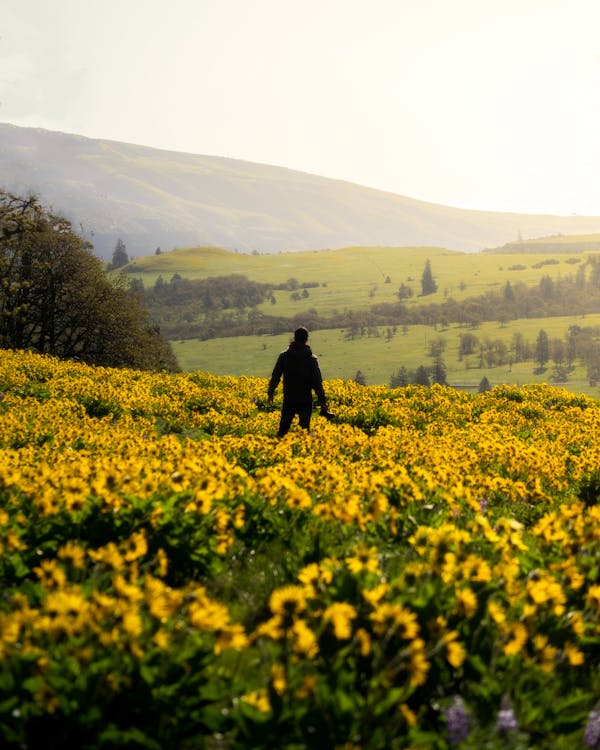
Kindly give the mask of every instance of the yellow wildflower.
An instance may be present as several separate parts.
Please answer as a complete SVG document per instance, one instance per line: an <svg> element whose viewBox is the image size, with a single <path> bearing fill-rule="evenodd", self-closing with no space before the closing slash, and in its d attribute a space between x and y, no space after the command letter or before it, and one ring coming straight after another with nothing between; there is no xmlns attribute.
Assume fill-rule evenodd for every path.
<svg viewBox="0 0 600 750"><path fill-rule="evenodd" d="M351 572L356 575L364 571L373 573L377 572L379 568L378 557L378 549L374 547L367 548L364 544L356 549L354 555L346 558L346 563Z"/></svg>
<svg viewBox="0 0 600 750"><path fill-rule="evenodd" d="M406 722L409 727L415 726L417 722L417 717L415 713L410 708L406 703L402 703L399 707L402 714Z"/></svg>
<svg viewBox="0 0 600 750"><path fill-rule="evenodd" d="M356 631L355 635L356 641L358 642L360 655L364 657L369 655L371 651L371 638L368 632L364 628L360 628Z"/></svg>
<svg viewBox="0 0 600 750"><path fill-rule="evenodd" d="M287 683L285 675L285 671L283 665L279 664L273 664L271 671L271 681L273 688L278 695L282 695L285 691L287 687Z"/></svg>
<svg viewBox="0 0 600 750"><path fill-rule="evenodd" d="M310 658L314 656L319 652L316 636L306 623L304 620L297 620L292 627L292 631L295 637L294 650L298 653L304 654Z"/></svg>
<svg viewBox="0 0 600 750"><path fill-rule="evenodd" d="M342 602L336 602L326 608L323 614L323 621L331 623L334 631L335 637L341 640L350 638L352 633L351 621L356 618L357 614L355 609L352 605Z"/></svg>
<svg viewBox="0 0 600 750"><path fill-rule="evenodd" d="M402 628L401 637L407 640L411 640L416 637L419 632L419 626L416 614L406 609L400 604L384 602L378 606L375 612L371 613L370 618L374 623L374 630L377 635L382 636L387 635L390 631L394 631L398 628Z"/></svg>
<svg viewBox="0 0 600 750"><path fill-rule="evenodd" d="M587 595L587 599L590 605L591 606L600 611L600 585L591 585L588 589Z"/></svg>
<svg viewBox="0 0 600 750"><path fill-rule="evenodd" d="M271 707L266 689L259 689L243 696L241 700L257 709L260 713L267 713L271 711Z"/></svg>
<svg viewBox="0 0 600 750"><path fill-rule="evenodd" d="M466 656L466 652L463 646L456 641L452 641L447 644L447 654L446 656L447 660L453 667L458 668L463 664Z"/></svg>
<svg viewBox="0 0 600 750"><path fill-rule="evenodd" d="M385 582L383 582L372 588L368 589L363 589L361 593L364 599L370 603L372 607L376 607L381 599L387 594L389 590L389 585Z"/></svg>
<svg viewBox="0 0 600 750"><path fill-rule="evenodd" d="M503 647L503 650L506 655L515 655L519 653L525 644L528 638L528 633L526 628L522 623L516 622L518 623L512 623L508 631L510 638Z"/></svg>
<svg viewBox="0 0 600 750"><path fill-rule="evenodd" d="M140 530L142 531L133 533L123 544L123 557L128 563L143 557L147 553L148 547L146 537L144 530Z"/></svg>
<svg viewBox="0 0 600 750"><path fill-rule="evenodd" d="M457 592L456 596L460 611L469 619L472 618L477 610L478 602L476 595L470 588L464 588L466 589L461 589Z"/></svg>
<svg viewBox="0 0 600 750"><path fill-rule="evenodd" d="M168 652L170 645L170 635L168 632L161 628L154 635L152 639L155 644L161 649Z"/></svg>
<svg viewBox="0 0 600 750"><path fill-rule="evenodd" d="M429 662L427 661L425 649L425 642L421 639L417 638L411 642L409 646L410 660L410 685L416 687L425 683L430 666Z"/></svg>
<svg viewBox="0 0 600 750"><path fill-rule="evenodd" d="M57 556L62 559L70 561L72 566L77 569L83 569L85 565L86 554L84 548L77 544L71 541L68 541L58 549Z"/></svg>
<svg viewBox="0 0 600 750"><path fill-rule="evenodd" d="M506 620L506 615L504 610L501 605L497 602L493 600L488 600L487 604L487 608L489 613L491 617L497 624L503 624Z"/></svg>
<svg viewBox="0 0 600 750"><path fill-rule="evenodd" d="M270 594L269 605L272 613L281 616L285 625L289 623L299 614L305 610L306 606L306 593L302 587L295 585L288 585L275 590Z"/></svg>
<svg viewBox="0 0 600 750"><path fill-rule="evenodd" d="M316 685L316 677L313 675L307 675L304 679L301 686L296 692L296 696L301 700L303 700L313 693Z"/></svg>
<svg viewBox="0 0 600 750"><path fill-rule="evenodd" d="M241 624L231 624L219 630L217 636L214 646L214 653L219 654L226 649L230 649L236 651L240 651L248 645L249 640Z"/></svg>
<svg viewBox="0 0 600 750"><path fill-rule="evenodd" d="M62 588L66 582L66 575L62 568L58 566L57 560L45 560L40 563L40 566L34 567L33 571L38 577L43 585L47 588Z"/></svg>
<svg viewBox="0 0 600 750"><path fill-rule="evenodd" d="M563 648L564 654L568 661L571 666L579 666L585 663L585 659L584 654L577 647L570 643L566 643Z"/></svg>

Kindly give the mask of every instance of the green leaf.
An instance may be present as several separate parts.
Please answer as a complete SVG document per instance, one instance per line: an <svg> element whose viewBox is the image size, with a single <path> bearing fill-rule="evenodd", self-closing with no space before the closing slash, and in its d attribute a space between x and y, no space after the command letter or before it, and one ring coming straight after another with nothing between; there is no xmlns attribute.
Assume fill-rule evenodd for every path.
<svg viewBox="0 0 600 750"><path fill-rule="evenodd" d="M157 742L140 730L136 728L120 729L115 726L111 726L100 733L99 742L100 747L104 743L114 747L121 747L133 742L140 747L147 748L150 750L162 750L162 744Z"/></svg>

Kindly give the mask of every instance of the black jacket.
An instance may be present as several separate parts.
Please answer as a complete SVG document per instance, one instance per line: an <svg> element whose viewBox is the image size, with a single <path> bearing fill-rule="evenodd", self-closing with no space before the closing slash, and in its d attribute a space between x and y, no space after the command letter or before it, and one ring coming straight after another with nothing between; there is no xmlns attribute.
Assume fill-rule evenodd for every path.
<svg viewBox="0 0 600 750"><path fill-rule="evenodd" d="M317 359L308 345L292 342L287 350L280 354L275 365L268 387L268 396L272 397L282 376L283 376L283 408L305 410L312 408L312 391L314 390L322 406L326 405L326 399L323 387L322 378Z"/></svg>

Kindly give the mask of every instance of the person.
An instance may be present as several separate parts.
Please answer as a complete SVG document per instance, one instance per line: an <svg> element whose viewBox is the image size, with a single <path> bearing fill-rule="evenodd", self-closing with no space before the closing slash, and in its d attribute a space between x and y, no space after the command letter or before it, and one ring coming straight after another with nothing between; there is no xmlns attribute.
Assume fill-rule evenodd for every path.
<svg viewBox="0 0 600 750"><path fill-rule="evenodd" d="M289 430L295 415L298 414L300 427L309 430L312 411L312 391L316 392L321 408L321 414L331 420L333 416L329 411L317 358L307 344L308 331L304 326L295 330L293 339L286 350L279 354L268 385L268 402L272 404L275 391L283 375L283 401L277 437L282 438Z"/></svg>

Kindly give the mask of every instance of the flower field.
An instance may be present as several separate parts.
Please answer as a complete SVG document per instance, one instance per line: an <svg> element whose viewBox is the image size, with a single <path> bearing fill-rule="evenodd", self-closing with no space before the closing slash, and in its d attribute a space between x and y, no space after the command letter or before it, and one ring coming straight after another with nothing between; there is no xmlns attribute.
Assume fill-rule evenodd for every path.
<svg viewBox="0 0 600 750"><path fill-rule="evenodd" d="M280 414L266 405L266 380L191 374L169 375L97 368L26 353L0 351L0 747L5 748L239 748L340 749L553 748L600 747L600 403L549 386L499 387L478 396L436 386L389 389L339 381L324 383L335 422L314 416L310 435L296 428L280 442L274 438Z"/></svg>

